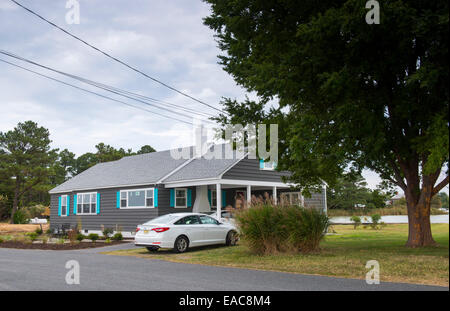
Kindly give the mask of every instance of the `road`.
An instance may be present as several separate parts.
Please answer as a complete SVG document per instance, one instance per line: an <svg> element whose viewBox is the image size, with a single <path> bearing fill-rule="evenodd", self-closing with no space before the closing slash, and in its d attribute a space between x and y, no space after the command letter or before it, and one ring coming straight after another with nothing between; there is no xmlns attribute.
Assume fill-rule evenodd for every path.
<svg viewBox="0 0 450 311"><path fill-rule="evenodd" d="M309 291L313 290L324 291L347 290L397 290L401 291L416 290L444 290L448 291L448 287L441 287L394 283L382 283L378 285L367 285L364 280L359 280L264 271L199 265L186 264L132 257L104 255L98 252L123 248L133 248L133 244L127 244L93 249L65 251L23 250L0 248L0 291L11 290L145 290L156 291L160 290L199 291L237 291L241 290L260 291ZM68 270L64 267L68 260L77 260L80 265L80 284L68 285L65 280Z"/></svg>

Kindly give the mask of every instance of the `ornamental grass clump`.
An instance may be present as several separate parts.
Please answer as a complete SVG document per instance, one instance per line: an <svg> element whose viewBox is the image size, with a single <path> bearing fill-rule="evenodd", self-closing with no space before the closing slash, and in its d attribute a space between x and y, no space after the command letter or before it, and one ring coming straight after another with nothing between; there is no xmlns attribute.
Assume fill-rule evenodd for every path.
<svg viewBox="0 0 450 311"><path fill-rule="evenodd" d="M236 220L243 238L247 243L252 252L259 254L275 254L281 252L297 253L298 252L307 253L317 250L329 224L329 218L321 211L314 208L307 208L295 205L282 205L274 204L270 199L260 200L252 200L251 207L242 209L236 212Z"/></svg>

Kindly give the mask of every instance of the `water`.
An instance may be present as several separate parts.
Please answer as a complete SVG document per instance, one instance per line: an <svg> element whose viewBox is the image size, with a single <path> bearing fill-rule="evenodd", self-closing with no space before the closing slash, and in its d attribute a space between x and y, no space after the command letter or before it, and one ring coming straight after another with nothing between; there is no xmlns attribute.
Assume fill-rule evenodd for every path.
<svg viewBox="0 0 450 311"><path fill-rule="evenodd" d="M381 220L379 221L386 223L386 224L393 223L408 223L408 217L405 215L388 215L384 216L381 216ZM445 214L447 215L431 215L430 217L431 223L444 223L449 224L449 214ZM341 216L337 217L330 217L330 221L333 223L349 224L354 223L350 220L350 216ZM371 222L371 220L370 216L361 216L360 215L362 223ZM365 217L368 219L367 220L363 218Z"/></svg>

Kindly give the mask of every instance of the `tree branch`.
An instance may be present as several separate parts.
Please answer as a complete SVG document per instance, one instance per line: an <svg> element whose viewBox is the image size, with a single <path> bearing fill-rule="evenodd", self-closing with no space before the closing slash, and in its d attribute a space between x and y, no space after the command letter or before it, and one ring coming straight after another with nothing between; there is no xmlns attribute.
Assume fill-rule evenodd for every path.
<svg viewBox="0 0 450 311"><path fill-rule="evenodd" d="M399 186L402 190L406 191L407 187L407 186L404 180L401 175L401 173L396 164L394 160L390 159L392 160L389 160L390 163L394 172L395 178L395 180L394 180L390 178L389 179Z"/></svg>
<svg viewBox="0 0 450 311"><path fill-rule="evenodd" d="M433 188L432 195L434 195L436 194L441 190L447 185L449 184L449 178L448 174L444 180L443 180L437 185Z"/></svg>

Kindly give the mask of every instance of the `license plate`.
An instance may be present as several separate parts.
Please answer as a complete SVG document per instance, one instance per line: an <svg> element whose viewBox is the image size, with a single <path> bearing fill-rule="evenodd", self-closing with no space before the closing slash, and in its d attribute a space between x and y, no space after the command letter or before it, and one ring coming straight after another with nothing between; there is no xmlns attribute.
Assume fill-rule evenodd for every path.
<svg viewBox="0 0 450 311"><path fill-rule="evenodd" d="M144 230L144 234L148 234L149 230Z"/></svg>

